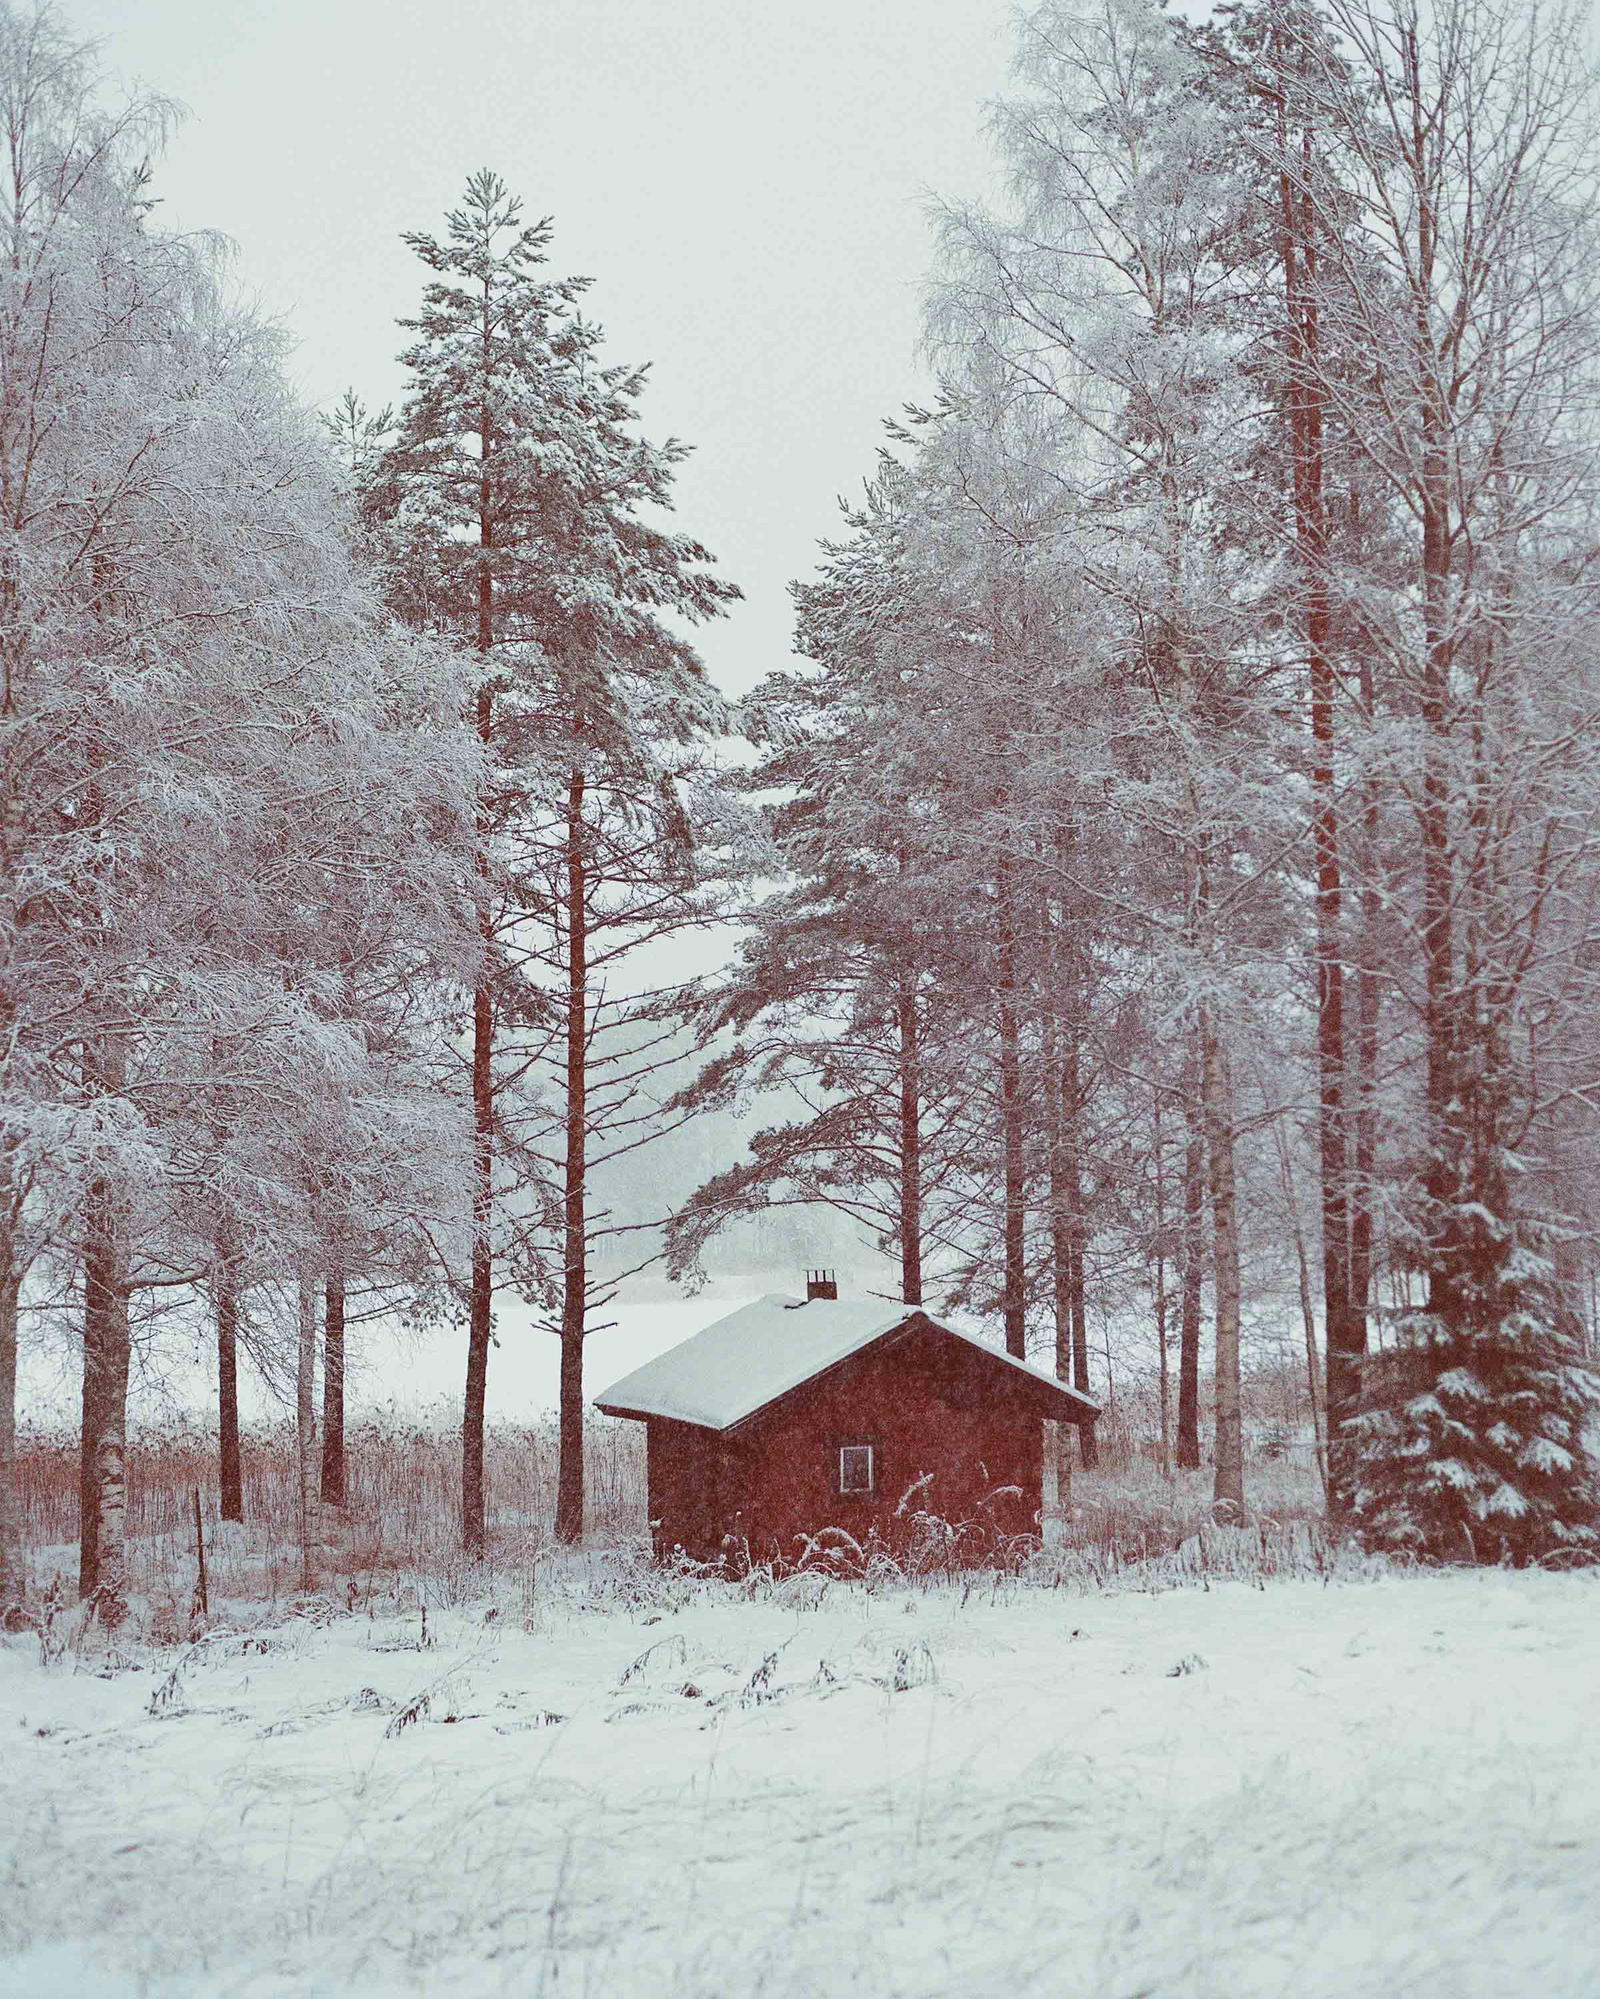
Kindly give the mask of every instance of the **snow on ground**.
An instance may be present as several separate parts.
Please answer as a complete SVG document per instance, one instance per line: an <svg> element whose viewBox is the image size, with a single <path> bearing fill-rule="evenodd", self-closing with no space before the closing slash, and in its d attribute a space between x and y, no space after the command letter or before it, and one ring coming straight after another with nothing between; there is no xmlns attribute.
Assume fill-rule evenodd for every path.
<svg viewBox="0 0 1600 1999"><path fill-rule="evenodd" d="M1022 1999L1482 1999L1600 1992L1600 1730L1595 1729L1600 1583L1594 1575L1449 1574L1088 1594L1005 1583L877 1593L805 1578L762 1595L653 1581L601 1559L587 1581L552 1567L523 1599L430 1611L425 1650L417 1611L283 1624L101 1677L70 1655L45 1667L33 1638L0 1640L0 1990L35 1999L300 1999L300 1995L585 1995L585 1999Z"/></svg>

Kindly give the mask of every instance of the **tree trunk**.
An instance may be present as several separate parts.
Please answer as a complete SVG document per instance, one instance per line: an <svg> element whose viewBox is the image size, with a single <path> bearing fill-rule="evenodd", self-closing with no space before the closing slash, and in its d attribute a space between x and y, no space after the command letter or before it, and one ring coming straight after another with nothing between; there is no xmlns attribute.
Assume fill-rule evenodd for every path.
<svg viewBox="0 0 1600 1999"><path fill-rule="evenodd" d="M1365 875L1360 898L1362 932L1358 949L1355 1045L1351 1094L1354 1103L1351 1190L1350 1310L1352 1323L1352 1349L1359 1343L1359 1359L1365 1358L1369 1343L1368 1323L1374 1267L1374 1190L1377 1132L1377 1077L1380 995L1377 958L1378 928L1382 905L1380 885L1376 877L1380 851L1381 811L1378 783L1369 773L1363 784L1362 822L1365 854ZM1359 686L1362 709L1369 728L1375 719L1375 689L1370 645L1362 644L1359 666Z"/></svg>
<svg viewBox="0 0 1600 1999"><path fill-rule="evenodd" d="M1157 1335L1160 1463L1163 1479L1170 1479L1172 1474L1171 1441L1171 1397L1168 1331L1165 1152L1161 1118L1161 1099L1157 1092L1153 1105L1153 1145L1155 1172L1155 1225L1153 1294Z"/></svg>
<svg viewBox="0 0 1600 1999"><path fill-rule="evenodd" d="M1047 1016L1044 1029L1044 1057L1047 1119L1050 1133L1048 1184L1055 1371L1059 1379L1073 1384L1074 1368L1073 1265L1074 1233L1067 1158L1068 1145L1060 1057L1060 1026L1054 1016ZM1070 1450L1060 1450L1057 1456L1068 1465L1070 1478ZM1058 1427L1058 1442L1064 1442L1065 1424Z"/></svg>
<svg viewBox="0 0 1600 1999"><path fill-rule="evenodd" d="M309 1276L301 1276L298 1289L298 1325L296 1383L296 1442L299 1534L301 1563L300 1589L308 1595L318 1587L317 1547L320 1525L318 1517L315 1382L317 1339L317 1286Z"/></svg>
<svg viewBox="0 0 1600 1999"><path fill-rule="evenodd" d="M462 1536L463 1549L475 1559L484 1553L486 1533L485 1442L487 1370L493 1327L494 1084L493 1080L495 929L490 876L490 815L486 801L480 803L475 860L481 957L473 1004L472 1093L474 1141L473 1220L467 1365L463 1407ZM492 655L494 631L492 494L487 474L480 483L477 648L484 673ZM475 699L475 724L481 746L491 755L494 743L494 706L492 688L481 684ZM483 440L485 464L489 455L489 419L485 405ZM486 323L485 352L490 342Z"/></svg>
<svg viewBox="0 0 1600 1999"><path fill-rule="evenodd" d="M126 1614L128 1591L127 1546L127 1458L126 1415L130 1357L130 1320L126 1246L119 1227L114 1243L113 1288L107 1319L108 1341L104 1399L97 1448L96 1480L98 1503L98 1571L96 1597L99 1618L109 1629L119 1626Z"/></svg>
<svg viewBox="0 0 1600 1999"><path fill-rule="evenodd" d="M1329 1486L1329 1472L1318 1395L1319 1362L1311 1270L1288 1148L1280 1123L1274 1120L1274 1135L1279 1161L1281 1182L1296 1251L1299 1295L1315 1458L1326 1502Z"/></svg>
<svg viewBox="0 0 1600 1999"><path fill-rule="evenodd" d="M84 1282L85 1367L83 1405L85 1427L80 1488L80 1595L93 1600L100 1620L112 1630L122 1621L127 1609L126 1488L126 1405L130 1357L129 1306L125 1228L112 1188L102 1179L91 1184L85 1203Z"/></svg>
<svg viewBox="0 0 1600 1999"><path fill-rule="evenodd" d="M903 1303L919 1306L923 1303L922 1246L921 1072L916 973L902 976L897 1000L899 1156L899 1230Z"/></svg>
<svg viewBox="0 0 1600 1999"><path fill-rule="evenodd" d="M326 1279L323 1342L323 1425L320 1498L325 1506L343 1507L346 1502L345 1419L345 1279L342 1264L336 1261Z"/></svg>
<svg viewBox="0 0 1600 1999"><path fill-rule="evenodd" d="M1356 1407L1364 1333L1351 1311L1350 1170L1345 1061L1343 891L1335 769L1336 731L1323 448L1324 406L1317 297L1317 226L1310 192L1298 190L1286 163L1280 175L1281 246L1292 372L1288 408L1297 553L1300 569L1309 682L1315 883L1322 1275L1330 1439L1327 1478L1330 1511L1345 1510L1349 1480L1348 1450L1338 1423ZM1282 97L1279 100L1280 144L1286 152L1289 143ZM1301 142L1302 170L1310 167L1310 135Z"/></svg>
<svg viewBox="0 0 1600 1999"><path fill-rule="evenodd" d="M463 1410L462 1542L470 1556L481 1556L485 1547L486 1494L484 1473L487 1370L493 1323L493 1278L492 1233L494 1177L492 1056L494 1035L490 972L490 925L487 909L487 879L482 879L484 969L474 994L472 1076L474 1141L473 1222L467 1364ZM481 865L479 877L486 877L487 865Z"/></svg>
<svg viewBox="0 0 1600 1999"><path fill-rule="evenodd" d="M239 1424L237 1340L239 1302L236 1265L226 1246L219 1251L215 1280L215 1313L218 1366L219 1424L219 1494L220 1518L230 1521L243 1520L242 1466Z"/></svg>
<svg viewBox="0 0 1600 1999"><path fill-rule="evenodd" d="M1026 1357L1025 1183L1021 1089L1020 1037L1016 1001L1016 940L1010 862L1002 856L997 877L999 1074L1003 1171L1003 1264L1002 1313L1006 1350L1016 1358Z"/></svg>
<svg viewBox="0 0 1600 1999"><path fill-rule="evenodd" d="M1044 1021L1044 1078L1050 1146L1048 1171L1050 1260L1054 1334L1054 1365L1057 1378L1070 1384L1073 1378L1072 1227L1066 1184L1059 1023L1051 1014ZM1070 1517L1072 1478L1072 1426L1062 1420L1047 1424L1046 1435L1056 1487L1056 1515L1063 1523Z"/></svg>
<svg viewBox="0 0 1600 1999"><path fill-rule="evenodd" d="M1351 1205L1350 1307L1352 1326L1351 1350L1359 1366L1370 1346L1369 1322L1375 1251L1374 1226L1374 1181L1376 1165L1376 1082L1379 1024L1379 988L1375 969L1365 963L1357 974L1357 1028L1352 1082L1355 1102Z"/></svg>
<svg viewBox="0 0 1600 1999"><path fill-rule="evenodd" d="M1085 1017L1084 964L1073 943L1070 914L1064 903L1053 909L1047 899L1041 911L1041 928L1049 941L1053 1009L1045 1015L1043 1055L1049 1144L1048 1167L1053 1298L1058 1372L1083 1394L1090 1395L1085 1285L1086 1218L1082 1179L1081 1120L1083 1105L1081 1028ZM1078 1457L1086 1470L1098 1467L1096 1423L1088 1421L1076 1425ZM1065 877L1077 829L1070 825L1057 829L1054 855ZM1058 1453L1065 1462L1071 1447L1064 1426L1058 1436Z"/></svg>
<svg viewBox="0 0 1600 1999"><path fill-rule="evenodd" d="M102 1180L92 1183L85 1201L83 1264L83 1339L79 1475L79 1596L85 1600L95 1597L101 1582L100 1535L101 1502L99 1445L114 1398L116 1364L114 1247L109 1216L109 1192Z"/></svg>
<svg viewBox="0 0 1600 1999"><path fill-rule="evenodd" d="M1073 1385L1086 1396L1093 1393L1090 1377L1085 1275L1087 1234L1078 1130L1081 1094L1081 1057L1077 1039L1070 1031L1063 1041L1062 1102L1064 1202L1069 1221L1068 1291L1073 1362ZM1080 1462L1087 1471L1097 1469L1099 1461L1096 1423L1089 1421L1077 1426Z"/></svg>
<svg viewBox="0 0 1600 1999"><path fill-rule="evenodd" d="M1204 1096L1207 1149L1210 1165L1214 1245L1215 1316L1214 1511L1219 1520L1239 1522L1244 1516L1240 1349L1240 1277L1234 1149L1234 1118L1229 1063L1215 1019L1208 1010L1202 1019Z"/></svg>
<svg viewBox="0 0 1600 1999"><path fill-rule="evenodd" d="M1458 1083L1454 915L1456 879L1450 829L1450 700L1453 669L1450 605L1452 563L1449 437L1451 420L1433 340L1432 319L1438 220L1422 154L1427 141L1418 131L1415 158L1417 264L1412 276L1420 467L1416 497L1421 529L1421 585L1424 652L1420 707L1423 726L1422 875L1421 937L1425 971L1425 1060L1426 1152L1422 1175L1429 1313L1447 1332L1457 1332L1461 1323L1460 1230L1456 1203L1460 1165L1470 1152L1470 1133L1461 1129L1462 1096ZM1330 1432L1346 1412L1329 1394ZM1407 60L1417 62L1417 39L1407 33Z"/></svg>
<svg viewBox="0 0 1600 1999"><path fill-rule="evenodd" d="M16 1396L20 1278L16 1268L11 1227L7 1224L0 1236L0 1633L6 1629L9 1612L22 1603L26 1593L22 1539L20 1492L17 1481L16 1440Z"/></svg>
<svg viewBox="0 0 1600 1999"><path fill-rule="evenodd" d="M1206 1160L1202 1120L1191 1103L1185 1111L1188 1130L1184 1159L1184 1219L1181 1284L1178 1401L1175 1446L1176 1464L1182 1469L1198 1469L1202 1462L1199 1425L1199 1390L1205 1248L1204 1223Z"/></svg>
<svg viewBox="0 0 1600 1999"><path fill-rule="evenodd" d="M567 934L566 1001L564 1205L563 1224L564 1257L560 1371L559 1450L556 1532L559 1540L576 1543L582 1539L584 1514L584 1416L582 1370L588 1294L586 1188L587 1167L588 903L584 770L578 765L569 776L567 798L565 916Z"/></svg>
<svg viewBox="0 0 1600 1999"><path fill-rule="evenodd" d="M94 1595L99 1582L99 1497L96 1441L100 1433L105 1392L104 1380L106 1341L104 1288L97 1284L92 1294L86 1270L84 1286L82 1376L80 1406L79 1499L79 1597L85 1601Z"/></svg>

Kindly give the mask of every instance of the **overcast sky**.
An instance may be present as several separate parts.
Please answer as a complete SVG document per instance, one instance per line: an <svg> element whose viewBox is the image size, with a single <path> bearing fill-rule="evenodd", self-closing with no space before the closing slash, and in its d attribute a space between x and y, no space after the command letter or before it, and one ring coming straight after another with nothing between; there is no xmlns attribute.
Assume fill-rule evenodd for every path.
<svg viewBox="0 0 1600 1999"><path fill-rule="evenodd" d="M707 544L750 601L703 641L717 679L738 692L788 653L788 583L837 524L836 496L857 494L888 415L928 386L915 358L920 283L929 262L926 194L967 197L993 185L982 129L986 101L1004 87L1010 36L1009 0L351 0L62 0L73 27L104 40L107 68L181 100L189 110L158 177L169 225L219 228L238 244L240 281L296 338L294 368L305 395L324 407L349 383L374 405L398 392L396 317L415 308L423 269L397 239L407 227L438 231L468 172L489 165L556 227L551 269L594 277L587 309L606 326L613 357L654 363L644 408L649 433L679 435L696 448L678 483L680 524Z"/></svg>

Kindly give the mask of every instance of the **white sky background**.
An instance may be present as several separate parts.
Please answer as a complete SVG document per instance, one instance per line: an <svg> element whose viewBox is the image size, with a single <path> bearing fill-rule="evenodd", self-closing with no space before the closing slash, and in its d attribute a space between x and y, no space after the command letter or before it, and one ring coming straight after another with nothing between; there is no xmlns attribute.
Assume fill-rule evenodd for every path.
<svg viewBox="0 0 1600 1999"><path fill-rule="evenodd" d="M817 538L837 531L837 496L857 497L888 416L930 388L916 354L921 282L932 260L925 197L971 198L995 184L982 129L986 102L1005 87L1011 36L1006 0L304 0L62 0L73 30L103 40L107 70L183 101L190 111L157 175L167 227L220 229L237 243L239 284L294 336L293 370L307 399L325 408L349 383L373 406L399 394L397 317L416 309L424 268L398 240L405 228L439 233L468 173L487 164L556 228L550 269L594 276L586 310L606 327L611 358L654 363L643 407L648 435L676 434L695 447L679 478L678 523L710 548L749 600L701 636L703 653L724 690L738 694L787 657L792 622L786 582L811 568Z"/></svg>

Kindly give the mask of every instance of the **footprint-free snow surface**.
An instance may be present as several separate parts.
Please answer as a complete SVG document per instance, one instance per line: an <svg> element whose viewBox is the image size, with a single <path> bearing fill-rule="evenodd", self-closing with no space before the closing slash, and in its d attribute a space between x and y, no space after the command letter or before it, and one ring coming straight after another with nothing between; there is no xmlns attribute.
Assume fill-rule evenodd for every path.
<svg viewBox="0 0 1600 1999"><path fill-rule="evenodd" d="M703 1589L648 1608L570 1583L487 1609L429 1607L427 1646L412 1608L226 1636L102 1677L70 1657L44 1666L33 1638L0 1640L0 1993L104 1999L300 1999L300 1995L592 1995L592 1999L833 1999L1022 1999L1576 1998L1600 1992L1600 1587L1595 1577L1491 1573L1097 1594L1005 1586L867 1595L835 1584L752 1601Z"/></svg>

